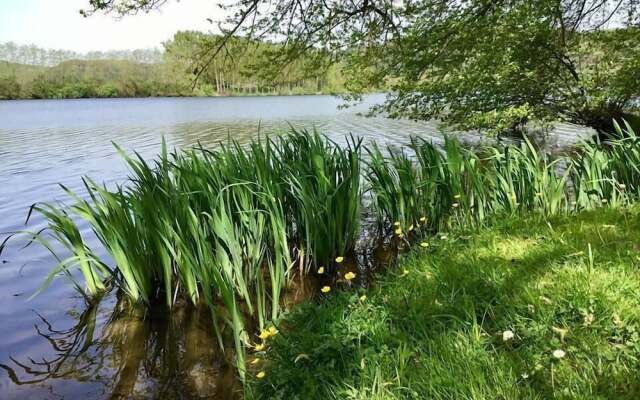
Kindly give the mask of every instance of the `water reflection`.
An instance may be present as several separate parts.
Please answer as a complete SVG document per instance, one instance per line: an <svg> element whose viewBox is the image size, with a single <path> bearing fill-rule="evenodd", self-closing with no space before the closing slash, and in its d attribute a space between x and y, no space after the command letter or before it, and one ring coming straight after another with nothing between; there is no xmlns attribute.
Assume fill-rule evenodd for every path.
<svg viewBox="0 0 640 400"><path fill-rule="evenodd" d="M219 350L208 311L179 303L171 313L168 309L156 308L149 315L128 307L124 299L117 299L87 306L82 312L74 314L75 324L68 329L57 329L43 316L36 312L39 321L35 326L35 333L50 346L49 357L19 359L11 355L9 364L0 364L15 386L34 385L53 393L66 380L89 383L94 387L90 396L114 399L177 399L194 399L198 398L217 399L230 399L237 398L239 390L229 352L223 354ZM76 393L80 398L84 398L85 393ZM70 398L59 393L59 398Z"/></svg>

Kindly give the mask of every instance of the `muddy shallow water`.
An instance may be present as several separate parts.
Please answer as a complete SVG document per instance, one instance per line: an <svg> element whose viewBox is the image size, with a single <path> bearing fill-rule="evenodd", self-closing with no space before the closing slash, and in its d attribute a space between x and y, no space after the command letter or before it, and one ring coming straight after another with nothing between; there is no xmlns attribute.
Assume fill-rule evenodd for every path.
<svg viewBox="0 0 640 400"><path fill-rule="evenodd" d="M11 243L0 258L0 399L94 399L145 398L179 399L202 398L227 399L238 395L239 388L227 354L219 351L208 312L181 305L172 312L159 307L150 314L132 313L114 293L88 308L67 282L58 278L47 290L30 300L55 262L44 249L34 246L24 249ZM405 145L413 134L438 142L442 140L435 123L403 121L361 117L357 112L366 110L366 105L354 109L336 110L340 100L327 96L188 99L121 99L0 102L0 233L24 229L24 220L29 206L36 201L50 201L64 198L57 184L62 183L74 190L81 190L81 175L88 175L100 182L123 182L128 171L110 142L115 141L126 151L137 151L148 160L158 153L163 136L171 147L187 147L200 142L206 146L212 146L230 136L242 142L250 140L259 130L263 133L286 129L289 123L298 128L316 128L341 144L349 133L386 144ZM545 144L553 150L569 145L586 132L578 127L564 125ZM292 287L288 301L293 304L307 297L312 283ZM27 228L36 229L43 227L42 219L34 218ZM464 141L477 142L481 138L465 133ZM370 104L381 100L382 96L371 96L365 103Z"/></svg>

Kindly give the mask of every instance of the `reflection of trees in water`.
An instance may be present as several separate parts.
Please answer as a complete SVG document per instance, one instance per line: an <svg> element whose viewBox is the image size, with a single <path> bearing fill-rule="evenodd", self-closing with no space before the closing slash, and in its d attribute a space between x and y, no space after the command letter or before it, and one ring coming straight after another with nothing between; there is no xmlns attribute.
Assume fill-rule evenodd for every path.
<svg viewBox="0 0 640 400"><path fill-rule="evenodd" d="M225 399L235 397L236 387L235 373L231 364L218 353L209 312L188 306L178 305L172 310L157 309L149 315L141 316L130 310L119 298L104 325L98 322L100 304L91 305L80 314L74 317L78 322L68 330L57 330L41 315L37 314L41 322L35 328L38 335L46 340L51 347L53 357L40 359L28 357L28 362L11 357L12 365L0 364L15 385L53 384L52 380L59 379L98 384L107 398L115 399L128 398L196 398L200 397Z"/></svg>

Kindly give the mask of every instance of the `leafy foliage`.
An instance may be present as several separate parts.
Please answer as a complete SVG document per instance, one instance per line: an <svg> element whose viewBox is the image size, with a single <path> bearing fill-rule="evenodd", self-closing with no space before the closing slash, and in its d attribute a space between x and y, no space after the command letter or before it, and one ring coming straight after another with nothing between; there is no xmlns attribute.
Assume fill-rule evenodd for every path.
<svg viewBox="0 0 640 400"><path fill-rule="evenodd" d="M279 42L281 46L261 56L260 65L266 70L281 68L306 57L322 67L327 61L344 63L347 88L356 96L371 87L381 86L382 81L391 86L391 94L382 109L393 116L440 120L449 125L464 129L480 129L492 134L521 129L531 122L546 123L557 120L567 120L606 130L611 129L611 120L637 109L640 90L638 61L640 57L640 4L635 0L500 0L496 1L480 0L457 1L423 0L406 2L361 0L323 2L291 0L275 1L243 0L224 5L227 18L219 22L224 36L209 47L212 53L219 54L238 36L259 40L267 39ZM165 2L110 0L90 3L93 10L124 14L161 7ZM324 55L317 59L314 54Z"/></svg>

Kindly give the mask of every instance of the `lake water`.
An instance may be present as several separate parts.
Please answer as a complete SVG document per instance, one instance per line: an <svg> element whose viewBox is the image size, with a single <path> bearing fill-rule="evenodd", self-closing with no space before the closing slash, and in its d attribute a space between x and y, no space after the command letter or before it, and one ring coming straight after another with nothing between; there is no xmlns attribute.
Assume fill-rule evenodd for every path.
<svg viewBox="0 0 640 400"><path fill-rule="evenodd" d="M113 147L113 141L128 152L136 151L146 158L152 158L159 151L162 138L172 147L184 148L199 143L212 147L229 136L244 143L259 134L281 131L291 125L297 128L317 129L340 143L349 134L393 145L406 144L412 134L439 142L441 138L436 123L363 117L359 114L384 97L374 94L358 107L338 110L341 100L328 96L213 98L65 100L45 101L0 101L0 233L22 230L29 206L35 202L64 199L59 183L81 192L81 177L86 174L99 182L121 182L127 177L127 169ZM43 293L30 300L54 264L54 260L43 248L34 246L23 249L11 242L0 258L0 399L175 398L230 398L237 389L230 369L212 339L211 326L198 310L184 308L171 314L160 311L155 315L137 316L124 313L116 296L110 295L95 307L87 308L68 283L59 278ZM570 144L585 130L564 124L548 140L547 147L558 148ZM44 226L42 219L34 218L27 228L36 230ZM479 136L464 133L464 140L478 142Z"/></svg>

